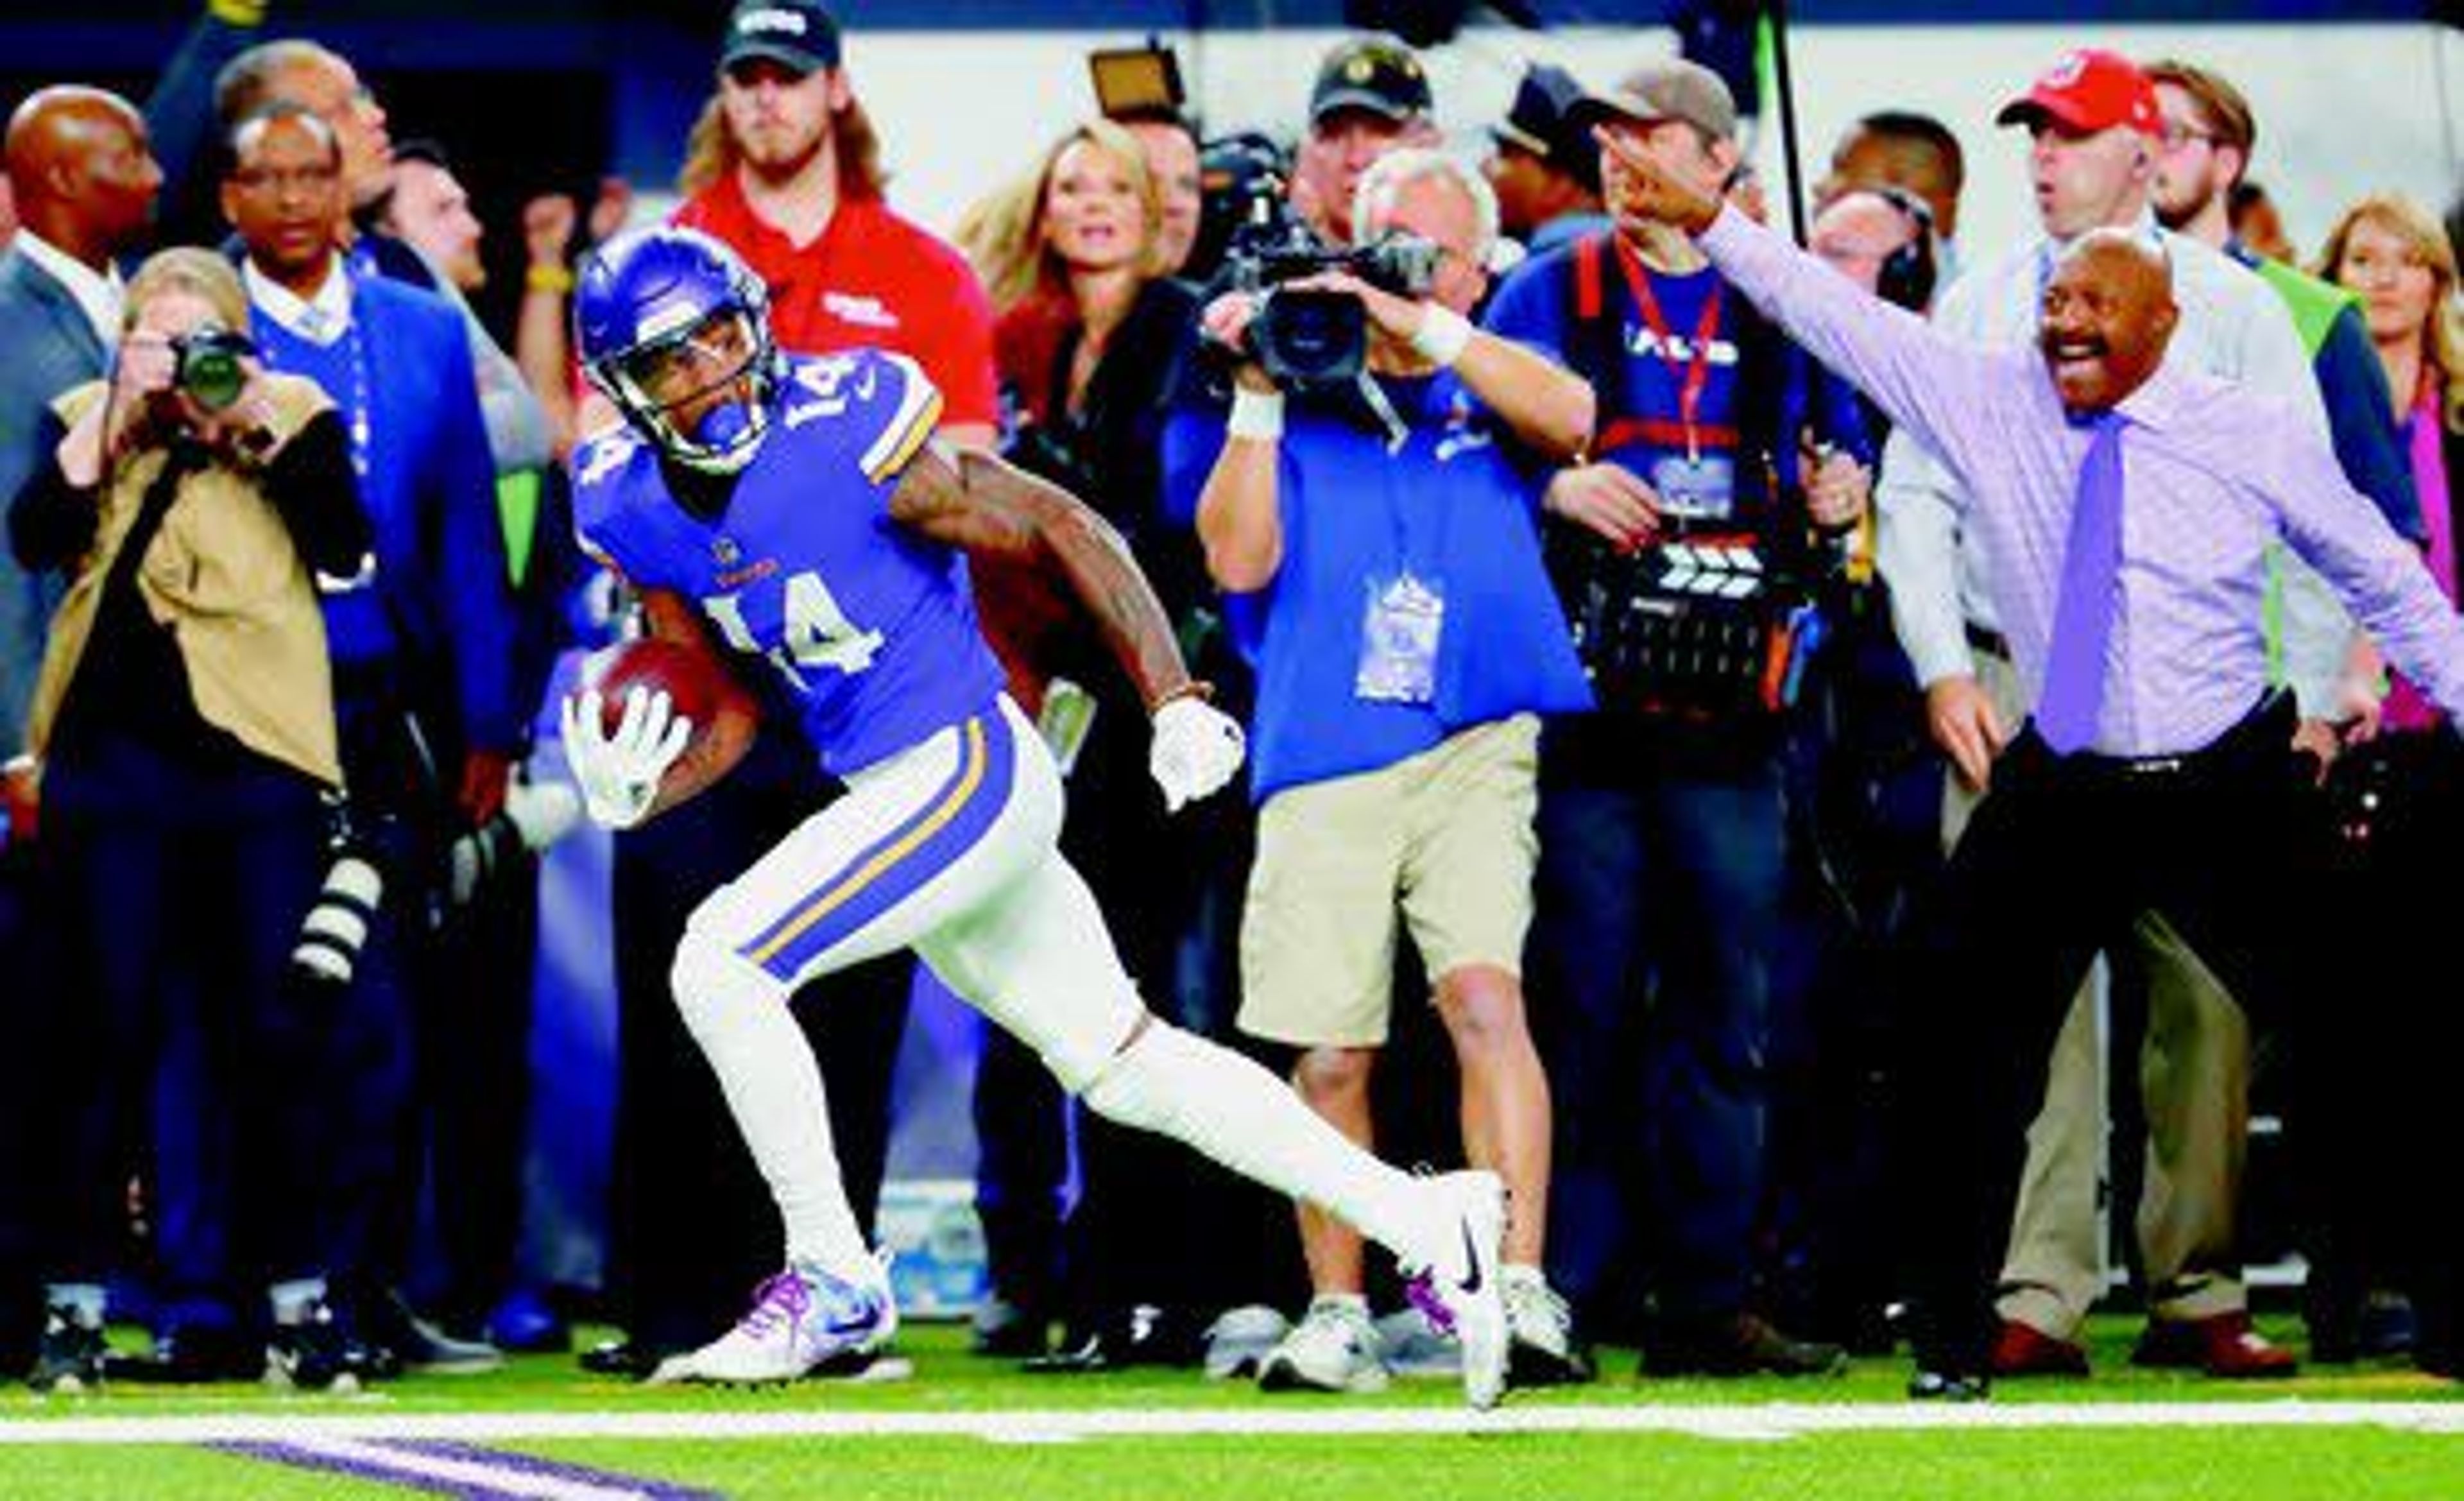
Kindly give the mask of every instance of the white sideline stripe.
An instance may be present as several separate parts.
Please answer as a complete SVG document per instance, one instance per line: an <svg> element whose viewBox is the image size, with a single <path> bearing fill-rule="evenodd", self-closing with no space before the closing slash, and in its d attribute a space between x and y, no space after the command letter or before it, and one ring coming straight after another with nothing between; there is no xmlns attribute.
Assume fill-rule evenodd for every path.
<svg viewBox="0 0 2464 1501"><path fill-rule="evenodd" d="M1128 1437L1384 1436L1490 1433L1672 1433L1746 1442L1835 1432L2212 1427L2370 1426L2434 1434L2464 1434L2464 1402L2287 1401L1979 1404L1866 1403L1683 1406L1514 1405L1485 1414L1457 1409L1101 1409L950 1413L586 1411L432 1414L233 1415L0 1420L0 1446L182 1444L273 1442L307 1445L378 1439L431 1439L476 1443L555 1440L972 1437L1011 1444ZM385 1449L382 1462L398 1466L434 1457ZM502 1485L506 1477L491 1468L488 1484Z"/></svg>
<svg viewBox="0 0 2464 1501"><path fill-rule="evenodd" d="M637 1487L595 1484L567 1476L531 1472L466 1459L385 1446L353 1438L332 1437L303 1438L288 1437L277 1440L305 1453L365 1467L376 1474L352 1477L381 1479L385 1472L420 1475L493 1493L535 1497L541 1501L642 1501L652 1492Z"/></svg>

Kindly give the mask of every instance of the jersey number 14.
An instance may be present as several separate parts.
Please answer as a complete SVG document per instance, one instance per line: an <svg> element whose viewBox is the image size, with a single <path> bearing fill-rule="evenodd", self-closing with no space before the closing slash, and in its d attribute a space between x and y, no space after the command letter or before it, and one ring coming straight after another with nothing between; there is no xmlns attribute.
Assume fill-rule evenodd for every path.
<svg viewBox="0 0 2464 1501"><path fill-rule="evenodd" d="M734 649L749 654L761 654L800 691L811 688L801 669L827 668L848 675L868 670L885 641L880 631L861 628L849 621L818 573L806 570L788 577L784 588L781 644L763 652L745 620L736 592L704 597L702 607Z"/></svg>

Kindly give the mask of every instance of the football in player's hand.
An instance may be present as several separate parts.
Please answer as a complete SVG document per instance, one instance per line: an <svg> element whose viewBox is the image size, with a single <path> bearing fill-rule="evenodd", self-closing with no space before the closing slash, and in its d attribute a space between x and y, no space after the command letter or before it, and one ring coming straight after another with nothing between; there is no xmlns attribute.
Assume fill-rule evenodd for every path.
<svg viewBox="0 0 2464 1501"><path fill-rule="evenodd" d="M708 646L657 637L646 637L615 644L592 652L582 665L577 693L598 692L603 733L612 735L621 724L628 692L637 686L651 694L666 693L672 713L690 721L691 731L684 759L670 773L671 780L690 765L697 773L694 785L680 791L689 796L732 768L749 748L759 722L759 702L735 677L725 660Z"/></svg>

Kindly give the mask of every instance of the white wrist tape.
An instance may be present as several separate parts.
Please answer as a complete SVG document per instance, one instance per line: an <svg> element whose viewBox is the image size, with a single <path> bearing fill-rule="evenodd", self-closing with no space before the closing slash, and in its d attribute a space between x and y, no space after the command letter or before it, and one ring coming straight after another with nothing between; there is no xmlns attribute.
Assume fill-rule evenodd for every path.
<svg viewBox="0 0 2464 1501"><path fill-rule="evenodd" d="M1260 392L1244 386L1236 386L1226 427L1227 436L1271 442L1279 440L1284 432L1285 398L1282 392Z"/></svg>
<svg viewBox="0 0 2464 1501"><path fill-rule="evenodd" d="M1411 343L1419 354L1442 367L1452 367L1461 358L1475 333L1474 326L1463 315L1434 303L1426 307L1422 320L1412 336Z"/></svg>

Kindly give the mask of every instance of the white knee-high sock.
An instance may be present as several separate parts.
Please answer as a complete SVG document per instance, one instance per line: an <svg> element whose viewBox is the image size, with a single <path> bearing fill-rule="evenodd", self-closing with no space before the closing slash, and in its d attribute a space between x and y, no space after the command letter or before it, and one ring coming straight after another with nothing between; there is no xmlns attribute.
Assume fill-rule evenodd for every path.
<svg viewBox="0 0 2464 1501"><path fill-rule="evenodd" d="M1376 1159L1308 1109L1289 1086L1245 1057L1160 1022L1154 1024L1082 1093L1087 1104L1108 1118L1172 1137L1258 1182L1322 1206L1414 1265L1424 1265L1436 1255L1444 1227L1426 1184Z"/></svg>
<svg viewBox="0 0 2464 1501"><path fill-rule="evenodd" d="M789 994L761 969L707 938L689 933L679 947L671 981L683 1018L717 1075L733 1115L780 1209L784 1228L786 1260L850 1275L872 1266L869 1247L847 1197L834 1149L823 1080L810 1047L788 1010Z"/></svg>

